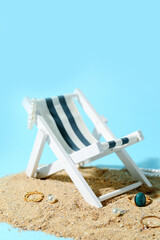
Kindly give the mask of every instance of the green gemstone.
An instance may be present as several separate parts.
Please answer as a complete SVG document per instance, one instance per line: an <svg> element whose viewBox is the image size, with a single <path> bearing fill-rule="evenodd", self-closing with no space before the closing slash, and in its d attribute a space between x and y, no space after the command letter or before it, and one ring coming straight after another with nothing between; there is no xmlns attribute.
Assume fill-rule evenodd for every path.
<svg viewBox="0 0 160 240"><path fill-rule="evenodd" d="M141 207L145 206L146 202L146 198L144 194L142 192L138 192L140 193L136 194L135 198L134 201L135 199L135 204L140 207Z"/></svg>

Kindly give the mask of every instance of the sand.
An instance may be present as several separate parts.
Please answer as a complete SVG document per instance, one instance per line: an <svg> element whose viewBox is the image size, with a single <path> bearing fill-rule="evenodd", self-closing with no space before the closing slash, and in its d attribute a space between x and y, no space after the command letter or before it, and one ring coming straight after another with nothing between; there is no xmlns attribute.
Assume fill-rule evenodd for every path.
<svg viewBox="0 0 160 240"><path fill-rule="evenodd" d="M60 237L61 236L71 238L78 240L103 240L107 239L111 240L126 239L134 240L143 239L160 239L160 228L150 228L144 229L140 223L141 217L149 215L155 215L160 217L160 177L150 177L148 178L154 186L150 189L143 185L135 190L103 202L103 208L97 209L86 203L64 170L58 173L46 179L39 179L27 178L24 172L6 177L0 179L0 221L8 223L14 227L24 230L40 231ZM88 167L84 168L80 168L80 171L97 196L113 191L113 190L130 184L134 182L127 170L123 169L119 171L104 169L99 169L95 167ZM142 192L150 196L154 200L150 205L143 207L138 207L128 201L128 196L141 192ZM44 197L42 201L38 202L25 202L24 197L25 193L34 190L44 193ZM126 211L123 215L116 217L112 211L115 207ZM55 196L57 200L54 204L49 204L48 199L49 193ZM160 220L152 219L148 219L151 225L160 224Z"/></svg>

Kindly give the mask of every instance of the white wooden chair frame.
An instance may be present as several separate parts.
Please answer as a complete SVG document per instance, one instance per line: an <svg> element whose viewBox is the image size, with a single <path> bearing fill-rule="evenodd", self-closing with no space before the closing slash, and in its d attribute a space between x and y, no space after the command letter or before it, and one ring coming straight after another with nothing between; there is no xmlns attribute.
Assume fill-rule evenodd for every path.
<svg viewBox="0 0 160 240"><path fill-rule="evenodd" d="M113 134L106 124L107 120L103 117L98 115L98 114L88 101L82 92L77 88L73 94L73 95L78 101L95 126L93 133L94 137L97 137L97 142L91 145L69 155L62 146L42 116L37 116L36 124L38 129L38 131L26 171L27 176L30 177L44 178L55 173L64 169L68 174L83 197L89 204L98 208L102 207L102 201L113 197L136 188L143 184L145 184L149 187L153 187L149 181L142 172L137 166L131 158L124 148L139 141L143 140L143 136L140 130L136 132L131 134L134 140L127 144L114 147L116 148L107 149L104 151L101 144L98 140L99 140L102 135L106 141L117 141L116 137ZM137 182L128 186L122 188L106 194L99 197L97 197L88 184L79 171L77 167L78 165L82 165L107 155L114 152L115 152L119 158L123 163L127 169ZM38 168L38 166L45 143L46 141L56 156L58 160L48 165L42 166ZM23 105L27 112L29 113L31 105L31 100L28 98L24 98Z"/></svg>

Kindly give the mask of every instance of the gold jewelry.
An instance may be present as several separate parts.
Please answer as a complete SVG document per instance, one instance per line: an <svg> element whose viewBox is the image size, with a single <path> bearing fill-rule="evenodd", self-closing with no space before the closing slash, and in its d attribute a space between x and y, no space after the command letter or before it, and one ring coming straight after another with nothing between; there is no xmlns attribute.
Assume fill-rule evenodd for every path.
<svg viewBox="0 0 160 240"><path fill-rule="evenodd" d="M129 202L130 202L136 206L137 206L135 203L135 196L137 195L130 195L132 196L128 196L128 198ZM146 196L146 201L145 206L149 205L153 200L148 196Z"/></svg>
<svg viewBox="0 0 160 240"><path fill-rule="evenodd" d="M36 191L32 192L27 192L24 196L24 198L26 202L38 202L42 201L43 197L44 199L44 194L40 192ZM34 195L35 194L40 195L40 197L38 198L34 198L30 199L29 197L32 195Z"/></svg>
<svg viewBox="0 0 160 240"><path fill-rule="evenodd" d="M151 228L156 228L160 227L160 225L154 226L150 226L147 222L146 224L144 223L143 222L144 219L149 218L155 218L160 219L160 217L156 216L152 216L154 215L150 216L146 216L142 217L142 220L141 218L140 222L143 226L144 229Z"/></svg>

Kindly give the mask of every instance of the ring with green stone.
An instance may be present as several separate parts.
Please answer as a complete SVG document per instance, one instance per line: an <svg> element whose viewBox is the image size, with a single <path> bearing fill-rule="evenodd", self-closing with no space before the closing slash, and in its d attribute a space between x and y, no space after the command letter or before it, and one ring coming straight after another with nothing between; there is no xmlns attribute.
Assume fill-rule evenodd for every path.
<svg viewBox="0 0 160 240"><path fill-rule="evenodd" d="M140 193L135 194L137 195L132 195L128 197L128 200L133 204L139 207L143 207L149 205L152 201L152 200L149 196L145 196L145 193L144 195L141 191Z"/></svg>

